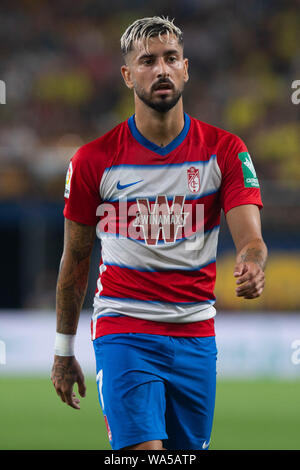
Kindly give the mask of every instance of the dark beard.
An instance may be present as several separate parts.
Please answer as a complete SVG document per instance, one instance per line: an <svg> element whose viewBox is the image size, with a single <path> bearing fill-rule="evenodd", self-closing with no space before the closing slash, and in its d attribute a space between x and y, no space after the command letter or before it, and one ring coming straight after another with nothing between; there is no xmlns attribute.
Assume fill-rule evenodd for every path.
<svg viewBox="0 0 300 470"><path fill-rule="evenodd" d="M155 102L150 99L146 94L142 92L141 92L136 86L135 91L138 97L148 106L156 111L161 113L165 113L167 112L175 106L181 97L182 95L182 90L178 90L172 98L171 100L162 98L158 101Z"/></svg>

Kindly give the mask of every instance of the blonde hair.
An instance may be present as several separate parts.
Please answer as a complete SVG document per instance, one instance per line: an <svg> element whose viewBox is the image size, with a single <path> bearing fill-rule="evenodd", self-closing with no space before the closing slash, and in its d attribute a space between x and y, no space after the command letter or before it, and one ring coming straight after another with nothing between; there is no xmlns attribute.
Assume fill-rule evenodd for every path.
<svg viewBox="0 0 300 470"><path fill-rule="evenodd" d="M183 45L183 33L178 27L174 25L174 19L170 20L166 17L155 16L153 17L148 17L136 20L125 31L121 38L121 50L124 57L133 49L135 44L141 39L144 41L146 50L148 53L148 42L151 37L158 37L163 42L162 36L166 34L168 42L171 33L177 37L179 44Z"/></svg>

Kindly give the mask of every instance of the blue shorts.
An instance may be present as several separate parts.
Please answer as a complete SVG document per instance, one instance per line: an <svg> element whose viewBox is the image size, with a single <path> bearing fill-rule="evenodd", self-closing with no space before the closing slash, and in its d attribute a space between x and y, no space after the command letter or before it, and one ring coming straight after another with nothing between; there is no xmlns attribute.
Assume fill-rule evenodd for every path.
<svg viewBox="0 0 300 470"><path fill-rule="evenodd" d="M99 400L104 416L112 449L116 450L150 440L162 440L164 448L174 450L207 449L209 445L214 413L216 382L216 361L217 353L215 337L174 337L149 334L128 333L124 334L110 334L93 340L96 359L98 392Z"/></svg>

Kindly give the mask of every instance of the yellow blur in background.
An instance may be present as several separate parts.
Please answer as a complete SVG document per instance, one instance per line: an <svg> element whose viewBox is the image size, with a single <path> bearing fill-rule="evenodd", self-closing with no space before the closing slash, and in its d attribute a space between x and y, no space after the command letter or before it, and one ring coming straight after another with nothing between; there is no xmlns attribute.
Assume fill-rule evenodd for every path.
<svg viewBox="0 0 300 470"><path fill-rule="evenodd" d="M216 304L218 309L227 310L270 310L274 311L285 310L300 310L300 252L276 252L270 254L265 273L266 279L264 291L260 298L248 300L236 296L235 292L236 286L236 280L233 275L235 263L235 257L231 254L221 256L217 262L217 278L215 292L217 300Z"/></svg>

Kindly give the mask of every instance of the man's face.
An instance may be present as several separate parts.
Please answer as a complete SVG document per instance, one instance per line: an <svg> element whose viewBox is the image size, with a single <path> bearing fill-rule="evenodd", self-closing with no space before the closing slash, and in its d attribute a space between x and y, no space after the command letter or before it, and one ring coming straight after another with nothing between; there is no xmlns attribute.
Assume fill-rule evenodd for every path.
<svg viewBox="0 0 300 470"><path fill-rule="evenodd" d="M174 35L170 35L169 40L165 34L162 41L157 37L150 38L147 51L144 43L139 42L133 50L127 55L127 65L122 67L121 71L126 84L129 88L134 90L136 96L148 106L159 112L165 113L175 106L182 94L185 82L188 80L188 60L183 58L183 50L177 39Z"/></svg>

